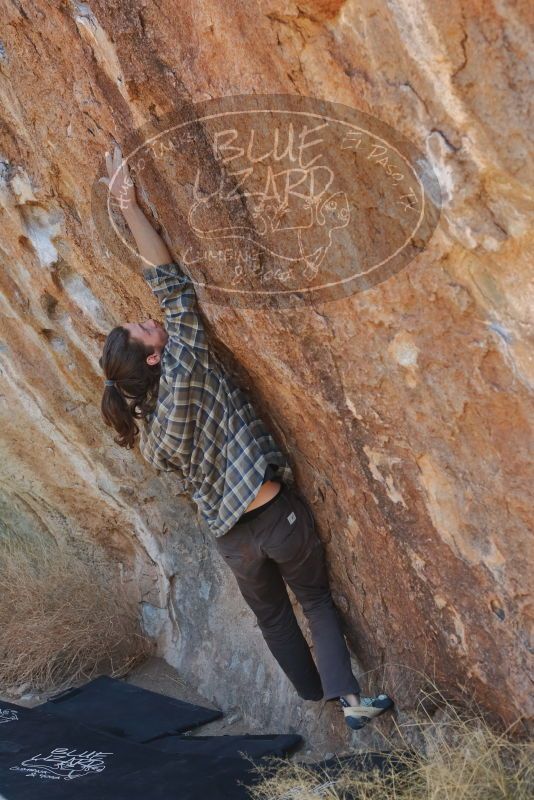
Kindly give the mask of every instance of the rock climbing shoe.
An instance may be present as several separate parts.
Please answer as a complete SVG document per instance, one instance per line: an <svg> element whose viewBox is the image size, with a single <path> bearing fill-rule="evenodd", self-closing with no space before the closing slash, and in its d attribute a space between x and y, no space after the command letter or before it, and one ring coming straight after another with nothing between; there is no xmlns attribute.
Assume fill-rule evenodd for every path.
<svg viewBox="0 0 534 800"><path fill-rule="evenodd" d="M340 702L345 718L347 725L352 729L357 730L362 728L375 717L394 706L394 702L387 694L380 694L374 697L364 697L360 696L360 705L352 707L344 697L340 697Z"/></svg>

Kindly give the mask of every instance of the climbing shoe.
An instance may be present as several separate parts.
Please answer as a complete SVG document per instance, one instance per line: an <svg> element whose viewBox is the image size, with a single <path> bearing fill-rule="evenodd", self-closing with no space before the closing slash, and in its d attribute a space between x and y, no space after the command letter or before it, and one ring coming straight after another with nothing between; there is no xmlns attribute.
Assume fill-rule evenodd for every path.
<svg viewBox="0 0 534 800"><path fill-rule="evenodd" d="M360 704L352 707L344 697L339 698L347 725L352 729L357 730L362 728L375 717L394 706L394 702L387 694L380 694L374 697L364 697L360 696Z"/></svg>

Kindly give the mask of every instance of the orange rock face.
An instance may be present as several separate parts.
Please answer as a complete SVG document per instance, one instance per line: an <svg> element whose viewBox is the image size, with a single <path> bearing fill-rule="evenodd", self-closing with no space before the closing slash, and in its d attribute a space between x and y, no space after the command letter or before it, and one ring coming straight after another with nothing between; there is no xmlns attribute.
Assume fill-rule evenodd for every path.
<svg viewBox="0 0 534 800"><path fill-rule="evenodd" d="M103 377L97 363L106 334L114 325L159 314L131 253L122 258L98 225L94 183L103 172L104 151L172 111L174 105L236 95L285 94L335 102L379 118L422 152L440 181L442 206L439 227L410 264L367 290L279 309L202 303L206 324L251 394L290 459L300 489L314 506L318 533L326 544L334 593L353 651L372 688L378 683L390 689L400 709L412 709L426 673L451 696L467 695L508 722L532 711L532 603L531 474L532 304L528 220L530 212L527 111L527 3L409 2L226 2L49 3L1 0L0 85L1 434L0 499L5 530L35 531L96 541L110 550L139 587L142 603L160 611L155 629L162 655L201 681L201 689L222 701L237 684L252 693L247 710L265 721L283 722L291 693L272 664L230 574L221 567L201 522L172 477L151 472L139 455L119 449L101 420L99 408ZM196 243L188 216L193 186L166 172L139 178L138 194L145 211L151 212L177 259ZM215 180L222 166L199 139L205 173ZM191 275L209 280L211 266L191 262ZM259 689L269 700L269 714L251 699ZM242 627L234 625L237 613L246 616ZM249 653L252 635L260 651Z"/></svg>

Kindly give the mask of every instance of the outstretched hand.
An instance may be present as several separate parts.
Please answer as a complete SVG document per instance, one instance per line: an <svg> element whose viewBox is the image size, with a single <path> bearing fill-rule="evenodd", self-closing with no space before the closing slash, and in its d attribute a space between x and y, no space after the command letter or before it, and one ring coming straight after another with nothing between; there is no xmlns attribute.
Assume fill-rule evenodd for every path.
<svg viewBox="0 0 534 800"><path fill-rule="evenodd" d="M108 177L101 177L98 182L107 185L110 192L120 203L121 211L131 207L137 203L135 187L130 175L127 163L123 159L120 147L115 145L113 156L106 150L105 158Z"/></svg>

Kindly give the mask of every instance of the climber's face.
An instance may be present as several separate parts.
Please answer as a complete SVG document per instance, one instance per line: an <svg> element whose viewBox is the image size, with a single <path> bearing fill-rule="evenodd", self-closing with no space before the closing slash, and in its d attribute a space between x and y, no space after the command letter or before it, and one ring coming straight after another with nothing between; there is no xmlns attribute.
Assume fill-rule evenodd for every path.
<svg viewBox="0 0 534 800"><path fill-rule="evenodd" d="M147 356L147 363L157 363L161 356L161 352L168 340L168 333L162 325L152 319L138 323L127 323L122 326L130 332L130 338L141 342L145 345L154 349L155 353L158 357L156 361L153 360L153 356Z"/></svg>

